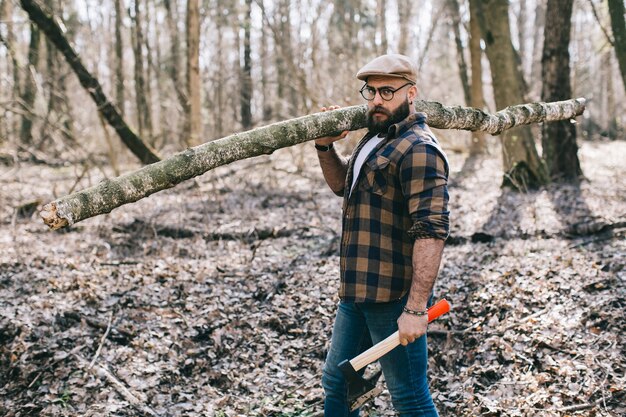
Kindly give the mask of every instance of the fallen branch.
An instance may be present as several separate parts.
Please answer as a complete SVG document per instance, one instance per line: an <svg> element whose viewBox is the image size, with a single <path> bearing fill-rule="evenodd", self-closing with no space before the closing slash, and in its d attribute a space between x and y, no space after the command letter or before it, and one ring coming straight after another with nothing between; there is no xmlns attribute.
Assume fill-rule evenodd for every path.
<svg viewBox="0 0 626 417"><path fill-rule="evenodd" d="M120 395L134 407L138 411L153 416L159 416L156 412L130 391L123 382L122 382L114 375L104 367L96 364L92 369L86 359L77 354L74 354L75 358L85 367L97 377L104 376Z"/></svg>
<svg viewBox="0 0 626 417"><path fill-rule="evenodd" d="M335 135L344 130L357 130L366 127L365 104L306 116L239 133L186 150L169 158L113 179L108 179L95 186L64 197L44 206L40 213L45 223L53 229L58 229L97 215L108 213L119 206L137 201L154 193L172 187L181 182L202 174L217 167L239 160L270 153L278 149L291 146L324 136ZM449 129L478 130L496 134L519 125L575 118L585 110L584 98L552 103L532 103L509 107L492 115L478 109L461 107L448 107L436 102L417 101L415 109L426 113L429 125L436 128Z"/></svg>
<svg viewBox="0 0 626 417"><path fill-rule="evenodd" d="M28 14L31 20L46 36L55 46L64 57L78 78L81 85L92 98L96 105L98 110L103 117L115 130L124 144L146 165L161 160L155 151L142 141L126 123L116 108L106 96L100 83L85 67L78 54L70 44L61 28L51 15L47 14L35 0L21 0L21 6Z"/></svg>

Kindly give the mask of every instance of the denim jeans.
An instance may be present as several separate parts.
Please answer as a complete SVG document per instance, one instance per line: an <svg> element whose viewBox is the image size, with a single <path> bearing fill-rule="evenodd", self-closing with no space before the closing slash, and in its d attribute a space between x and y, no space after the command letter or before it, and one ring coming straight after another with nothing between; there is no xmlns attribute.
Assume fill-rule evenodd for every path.
<svg viewBox="0 0 626 417"><path fill-rule="evenodd" d="M322 382L325 393L324 417L358 417L359 410L350 413L347 401L347 388L343 375L337 366L343 360L353 358L374 344L384 339L397 330L397 320L402 312L402 308L407 299L386 303L339 303L330 348L323 371ZM395 408L401 417L437 417L438 415L430 394L427 379L427 341L425 335L405 347L400 345L380 359L383 374Z"/></svg>

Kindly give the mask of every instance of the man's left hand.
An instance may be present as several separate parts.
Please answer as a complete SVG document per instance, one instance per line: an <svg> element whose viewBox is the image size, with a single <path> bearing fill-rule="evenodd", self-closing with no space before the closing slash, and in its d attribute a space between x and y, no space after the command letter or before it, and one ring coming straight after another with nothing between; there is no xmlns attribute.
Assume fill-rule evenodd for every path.
<svg viewBox="0 0 626 417"><path fill-rule="evenodd" d="M425 334L427 330L428 320L428 315L418 316L405 313L402 313L397 322L398 323L398 327L400 343L404 346L415 341L417 339Z"/></svg>

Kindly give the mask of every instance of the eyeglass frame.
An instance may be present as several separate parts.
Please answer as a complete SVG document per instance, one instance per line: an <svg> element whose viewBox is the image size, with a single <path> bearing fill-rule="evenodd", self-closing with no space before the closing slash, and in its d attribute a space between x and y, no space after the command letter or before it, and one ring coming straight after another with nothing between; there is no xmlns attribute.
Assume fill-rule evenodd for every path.
<svg viewBox="0 0 626 417"><path fill-rule="evenodd" d="M393 100L395 93L408 85L412 86L416 84L412 82L408 82L403 85L395 89L386 86L378 88L370 86L366 83L359 91L362 97L367 101L371 101L375 99L377 92L383 101L389 101ZM374 94L372 98L368 99L364 94L365 88L370 88L374 90ZM386 90L391 93L391 97L388 99L385 98L380 90Z"/></svg>

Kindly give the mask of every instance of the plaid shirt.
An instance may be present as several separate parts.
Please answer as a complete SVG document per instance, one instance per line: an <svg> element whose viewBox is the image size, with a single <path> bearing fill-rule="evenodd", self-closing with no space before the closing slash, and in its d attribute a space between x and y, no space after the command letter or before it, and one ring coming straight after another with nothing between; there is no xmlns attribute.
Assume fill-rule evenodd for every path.
<svg viewBox="0 0 626 417"><path fill-rule="evenodd" d="M402 298L410 289L412 278L412 264L413 244L416 239L433 238L445 240L449 233L447 180L449 171L447 158L430 130L425 124L426 116L422 113L414 113L401 122L390 127L386 138L372 152L366 160L353 190L349 192L352 182L354 161L361 148L374 135L369 133L362 138L350 159L344 191L337 194L344 196L343 209L343 229L341 243L341 283L339 293L341 299L348 302L386 302Z"/></svg>

